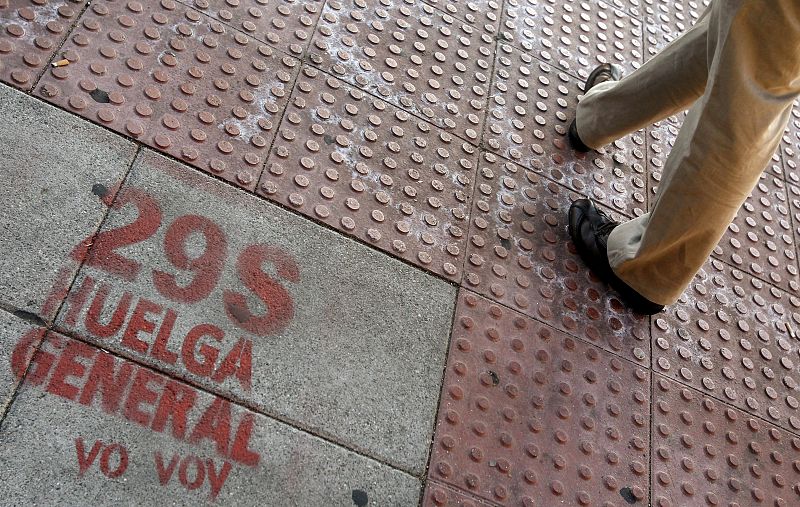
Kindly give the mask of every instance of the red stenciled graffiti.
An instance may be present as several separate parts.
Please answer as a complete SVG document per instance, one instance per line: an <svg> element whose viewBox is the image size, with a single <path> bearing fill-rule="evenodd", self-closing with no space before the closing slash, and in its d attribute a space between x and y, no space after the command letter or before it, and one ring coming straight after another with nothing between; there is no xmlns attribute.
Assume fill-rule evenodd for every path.
<svg viewBox="0 0 800 507"><path fill-rule="evenodd" d="M113 282L85 272L70 292L71 268L62 268L43 308L42 316L53 317L63 301L59 327L70 335L79 323L95 342L115 339L122 349L220 384L231 379L249 391L252 383L252 337L227 338L223 327L203 321L179 332L175 330L180 317L178 306L197 304L213 295L227 266L232 266L245 291L227 287L218 293L226 315L237 329L258 337L278 334L292 322L295 302L284 284L300 282L300 270L294 259L280 247L264 244L250 244L229 260L231 253L225 231L211 219L197 214L186 214L165 223L158 201L142 190L128 187L104 196L103 203L115 210L135 209L136 215L132 222L107 229L85 239L72 250L72 259L128 283L146 275L167 304L155 302L125 290L116 290ZM208 483L211 500L219 494L232 469L231 462L253 467L259 464L261 455L249 446L255 427L255 413L237 409L226 399L210 395L130 361L112 355L81 341L53 334L43 341L46 330L42 328L23 334L11 354L13 375L54 395L103 412L192 445L210 444L222 459L222 465L207 457L154 454L154 467L162 487L173 481L191 491ZM96 440L91 443L78 436L75 441L79 476L94 466L110 480L124 475L129 465L129 450L119 443ZM123 249L151 239L165 225L162 249L169 266L149 270L138 260L127 257ZM266 310L255 311L247 304L255 296Z"/></svg>
<svg viewBox="0 0 800 507"><path fill-rule="evenodd" d="M121 417L158 433L167 433L177 440L195 444L210 442L221 457L249 466L257 466L261 455L249 447L255 423L255 414L244 410L238 418L234 417L231 403L223 398L213 397L210 403L201 403L200 392L191 386L163 376L147 368L111 355L83 342L63 337L51 335L33 355L25 383L40 386L47 392L86 406L97 406L107 414ZM31 352L38 342L36 333L28 333L20 339L12 353L11 367L15 377L23 378ZM90 458L92 449L83 455Z"/></svg>
<svg viewBox="0 0 800 507"><path fill-rule="evenodd" d="M178 481L188 490L194 490L202 486L207 479L210 490L210 498L213 499L217 497L227 479L232 467L226 460L217 471L216 463L210 458L203 459L191 454L183 457L177 454L173 454L169 462L165 462L164 458L160 452L154 452L154 461L160 485L164 486L168 484L172 478L177 468Z"/></svg>
<svg viewBox="0 0 800 507"><path fill-rule="evenodd" d="M208 323L201 323L194 326L182 337L174 331L174 326L180 315L175 311L143 298L137 300L133 294L125 290L115 303L107 300L112 287L104 282L99 285L93 299L89 302L88 297L67 298L64 308L65 322L69 320L75 325L82 306L89 305L83 322L85 329L91 336L103 340L119 337L120 346L137 354L149 356L159 363L171 366L181 364L187 372L220 383L230 378L236 379L244 390L250 390L252 374L252 339L239 336L232 345L225 338L225 332L218 326ZM91 293L94 288L94 280L87 276L74 294L85 292ZM110 316L107 322L100 322L103 314Z"/></svg>
<svg viewBox="0 0 800 507"><path fill-rule="evenodd" d="M191 283L179 285L177 274L159 270L152 271L153 284L159 294L177 303L196 303L205 299L212 293L220 280L227 256L227 238L222 229L210 219L199 215L184 215L178 217L168 225L163 242L163 250L168 261L179 271L192 273ZM239 280L259 298L266 307L266 313L257 316L251 312L244 295L227 289L223 297L226 314L234 325L257 336L274 335L286 328L293 318L294 304L291 295L280 281L299 282L300 276L299 267L290 255L278 247L262 244L254 244L243 249L235 264ZM162 225L162 212L156 200L143 191L128 187L120 191L111 205L113 209L120 210L129 205L135 206L138 213L134 221L116 228L105 230L82 241L72 252L73 259L127 281L135 281L142 269L141 263L118 252L120 248L140 243L152 237ZM196 232L204 237L204 251L196 257L190 256L186 249L188 238ZM119 319L116 314L106 326L97 325L91 333L101 337L114 335ZM96 298L89 310L95 324L109 289L105 289L100 298ZM280 280L276 280L263 270L266 262L273 264ZM123 316L127 313L129 300L116 308Z"/></svg>
<svg viewBox="0 0 800 507"><path fill-rule="evenodd" d="M190 491L195 490L208 483L210 500L214 500L223 488L232 469L231 462L225 461L218 467L216 461L210 458L202 458L191 454L184 456L174 453L167 464L161 452L155 450L153 454L155 470L160 486L165 486L169 484L173 476L177 475L177 482ZM83 437L79 436L74 440L78 467L78 476L82 478L96 462L101 473L111 480L121 477L128 469L130 462L128 447L118 442L107 444L100 440L96 440L89 448Z"/></svg>
<svg viewBox="0 0 800 507"><path fill-rule="evenodd" d="M292 319L294 311L292 298L285 288L262 271L261 267L265 261L270 261L276 266L278 275L283 279L294 282L299 281L299 270L293 259L280 249L263 245L251 245L242 252L237 263L237 268L241 281L256 294L270 310L268 314L261 316L252 315L247 308L245 296L229 290L225 291L224 298L226 312L231 320L238 322L238 326L258 336L264 336L274 334L285 328Z"/></svg>
<svg viewBox="0 0 800 507"><path fill-rule="evenodd" d="M100 459L99 467L102 473L110 478L116 478L122 475L127 470L129 461L127 448L119 443L105 444L101 440L96 440L90 449L86 450L83 438L79 437L75 439L76 452L79 466L79 476L83 476L86 471L91 467L99 455ZM111 466L112 458L116 453L116 465Z"/></svg>
<svg viewBox="0 0 800 507"><path fill-rule="evenodd" d="M169 261L178 269L195 272L193 280L185 288L178 285L175 275L154 269L153 278L154 284L159 293L173 301L187 303L195 303L208 297L216 285L221 275L227 251L227 241L225 235L218 225L204 217L196 215L184 215L174 220L167 230L164 242L164 250ZM205 241L205 248L202 254L195 258L191 258L186 251L186 241L194 231L203 234Z"/></svg>
<svg viewBox="0 0 800 507"><path fill-rule="evenodd" d="M138 215L135 221L119 228L102 231L80 243L72 252L73 258L79 262L84 261L86 265L96 267L128 281L134 280L141 269L141 264L118 253L116 249L135 244L150 238L157 231L161 224L162 216L160 209L156 201L144 192L133 188L127 188L119 192L111 207L118 210L129 204L135 205L138 210Z"/></svg>

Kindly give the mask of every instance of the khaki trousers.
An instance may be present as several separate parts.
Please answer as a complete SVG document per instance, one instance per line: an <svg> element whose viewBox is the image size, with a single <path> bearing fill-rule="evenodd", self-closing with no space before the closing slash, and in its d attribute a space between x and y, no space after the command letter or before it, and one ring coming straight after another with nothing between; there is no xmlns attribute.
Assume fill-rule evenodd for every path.
<svg viewBox="0 0 800 507"><path fill-rule="evenodd" d="M654 303L669 305L678 299L715 247L768 164L781 139L796 96L800 93L800 0L715 0L695 26L636 71L618 82L604 82L588 91L576 110L576 125L580 139L594 149L692 106L666 162L655 202L650 212L615 228L608 239L608 258L617 276Z"/></svg>

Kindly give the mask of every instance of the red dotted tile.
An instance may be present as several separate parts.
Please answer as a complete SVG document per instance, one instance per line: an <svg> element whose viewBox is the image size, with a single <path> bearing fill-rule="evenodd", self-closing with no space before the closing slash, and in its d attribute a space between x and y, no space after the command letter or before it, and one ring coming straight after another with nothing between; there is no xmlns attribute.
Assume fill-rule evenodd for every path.
<svg viewBox="0 0 800 507"><path fill-rule="evenodd" d="M644 13L645 24L644 29L644 61L646 62L683 34L697 22L710 3L710 0L691 1L679 0L645 0ZM620 2L624 2L629 0L615 0Z"/></svg>
<svg viewBox="0 0 800 507"><path fill-rule="evenodd" d="M800 186L797 185L791 184L787 184L787 190L789 202L789 209L791 216L791 221L794 232L794 242L799 259L800 257Z"/></svg>
<svg viewBox="0 0 800 507"><path fill-rule="evenodd" d="M680 33L676 32L666 31L658 26L657 25L645 24L644 34L643 35L645 51L644 52L644 62L648 61L680 36Z"/></svg>
<svg viewBox="0 0 800 507"><path fill-rule="evenodd" d="M668 0L645 0L644 15L645 24L644 35L644 42L645 48L644 61L647 61L688 30L697 22L712 0L690 1L680 0L676 1ZM622 2L626 0L616 0Z"/></svg>
<svg viewBox="0 0 800 507"><path fill-rule="evenodd" d="M628 216L637 216L645 212L647 205L645 157L645 132L640 131L599 150L584 154L572 151L565 134L574 115L581 89L577 80L534 59L530 55L506 45L500 45L495 66L495 74L483 145L504 157L521 164L576 191L589 196Z"/></svg>
<svg viewBox="0 0 800 507"><path fill-rule="evenodd" d="M657 375L653 381L652 458L652 491L654 507L707 506L728 506L733 507L756 506L787 507L800 504L800 439L772 425Z"/></svg>
<svg viewBox="0 0 800 507"><path fill-rule="evenodd" d="M500 31L504 39L547 63L555 65L583 79L587 77L593 68L602 63L615 63L630 73L642 64L642 21L629 16L620 10L607 3L578 0L506 0Z"/></svg>
<svg viewBox="0 0 800 507"><path fill-rule="evenodd" d="M714 251L713 255L751 274L796 294L800 292L800 279L798 275L797 244L792 232L792 222L787 195L786 185L781 177L780 164L773 162L767 170L763 173L759 182L743 205L718 246Z"/></svg>
<svg viewBox="0 0 800 507"><path fill-rule="evenodd" d="M37 92L43 98L94 122L108 127L248 189L254 188L299 67L299 62L172 0L144 1L101 0L92 4L62 48L71 65L52 69L41 79Z"/></svg>
<svg viewBox="0 0 800 507"><path fill-rule="evenodd" d="M244 32L256 39L270 44L297 57L302 56L309 44L325 0L180 0L184 3L193 7L226 24Z"/></svg>
<svg viewBox="0 0 800 507"><path fill-rule="evenodd" d="M766 281L790 291L800 291L800 279L798 275L797 244L793 237L789 203L779 155L777 153L713 252L713 256ZM650 201L654 202L663 167L679 130L682 118L671 117L648 129L648 144L651 196Z"/></svg>
<svg viewBox="0 0 800 507"><path fill-rule="evenodd" d="M646 148L648 156L647 162L648 184L648 189L649 193L648 202L654 203L657 193L658 186L661 180L663 168L674 144L683 122L685 115L679 114L657 122L646 129Z"/></svg>
<svg viewBox="0 0 800 507"><path fill-rule="evenodd" d="M614 292L594 277L577 254L567 232L567 211L571 201L580 196L530 171L487 152L479 160L472 210L463 286L585 340L641 363L649 361L648 321L625 308Z"/></svg>
<svg viewBox="0 0 800 507"><path fill-rule="evenodd" d="M492 36L471 25L455 19L422 2L394 0L330 0L325 7L309 51L310 62L345 80L476 144L482 130L495 43Z"/></svg>
<svg viewBox="0 0 800 507"><path fill-rule="evenodd" d="M645 21L647 25L655 26L666 32L675 34L684 32L693 26L699 19L712 0L609 0L608 2L617 8L625 11L637 18Z"/></svg>
<svg viewBox="0 0 800 507"><path fill-rule="evenodd" d="M480 507L494 505L496 504L483 501L472 496L468 495L436 481L428 480L422 503L423 507Z"/></svg>
<svg viewBox="0 0 800 507"><path fill-rule="evenodd" d="M644 4L642 8L646 24L659 27L666 32L681 33L686 31L692 27L700 18L711 2L711 0L644 0Z"/></svg>
<svg viewBox="0 0 800 507"><path fill-rule="evenodd" d="M304 67L299 77L283 122L258 188L259 193L386 251L453 280L460 280L467 232L477 150L474 146L342 81L310 67Z"/></svg>
<svg viewBox="0 0 800 507"><path fill-rule="evenodd" d="M781 146L781 156L783 163L786 181L796 185L800 185L800 102L796 101L784 134Z"/></svg>
<svg viewBox="0 0 800 507"><path fill-rule="evenodd" d="M800 340L792 337L790 329L800 330L800 295L788 293L712 258L697 275L677 303L652 320L652 354L654 371L701 390L715 397L794 431L800 430L800 377L796 374L800 361Z"/></svg>
<svg viewBox="0 0 800 507"><path fill-rule="evenodd" d="M600 0L616 9L624 11L627 14L641 21L644 19L644 3L652 0ZM591 0L596 1L598 0Z"/></svg>
<svg viewBox="0 0 800 507"><path fill-rule="evenodd" d="M504 0L422 0L426 3L454 17L468 22L491 34L496 34L502 10L501 7Z"/></svg>
<svg viewBox="0 0 800 507"><path fill-rule="evenodd" d="M710 4L710 0L689 1L683 0L645 0L643 17L645 21L644 38L645 52L643 61L647 61L679 37L696 23ZM637 1L635 0L615 0L615 2Z"/></svg>
<svg viewBox="0 0 800 507"><path fill-rule="evenodd" d="M625 505L626 498L647 505L648 488L650 372L643 368L464 290L459 296L428 477L503 505L543 506L564 505Z"/></svg>
<svg viewBox="0 0 800 507"><path fill-rule="evenodd" d="M86 0L0 0L0 80L27 91L33 87L40 73L47 66L66 36L72 24L86 5Z"/></svg>

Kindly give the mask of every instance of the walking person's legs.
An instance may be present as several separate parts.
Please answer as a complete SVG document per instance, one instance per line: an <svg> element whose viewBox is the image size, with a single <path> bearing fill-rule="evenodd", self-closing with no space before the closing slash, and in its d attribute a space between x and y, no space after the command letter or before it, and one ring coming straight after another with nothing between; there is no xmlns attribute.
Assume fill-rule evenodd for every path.
<svg viewBox="0 0 800 507"><path fill-rule="evenodd" d="M651 313L676 300L706 260L756 183L779 143L795 98L800 92L800 2L785 0L769 2L737 0L713 2L706 20L707 82L702 95L690 110L664 168L656 202L649 213L616 227L588 201L576 201L570 211L570 230L577 247L592 269L619 289L623 296L636 310ZM619 125L632 130L641 126L643 121L674 112L691 95L684 90L697 90L701 79L694 79L691 86L673 82L680 91L676 99L667 98L663 104L652 104L653 96L643 93L641 97L625 96L625 106L637 111L644 109L646 113L631 113L636 119L608 124L614 135L626 132ZM604 124L586 121L579 107L577 127L582 140L590 145L610 138L602 132ZM621 107L597 92L596 115L601 114L603 105L613 110ZM649 72L670 73L654 65ZM627 78L633 81L644 67Z"/></svg>
<svg viewBox="0 0 800 507"><path fill-rule="evenodd" d="M638 70L619 81L607 81L598 84L586 92L577 109L575 119L578 137L587 147L598 148L688 108L702 95L706 85L708 68L707 51L708 10L694 27L647 62Z"/></svg>

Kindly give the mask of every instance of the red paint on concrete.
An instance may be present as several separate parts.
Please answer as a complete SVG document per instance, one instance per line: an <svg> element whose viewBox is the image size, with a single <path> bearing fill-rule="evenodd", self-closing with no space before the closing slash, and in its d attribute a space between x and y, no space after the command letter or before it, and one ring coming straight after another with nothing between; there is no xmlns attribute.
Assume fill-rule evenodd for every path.
<svg viewBox="0 0 800 507"><path fill-rule="evenodd" d="M249 466L257 466L261 454L248 447L255 423L254 413L242 410L234 417L231 402L215 396L208 406L198 404L198 391L192 387L169 378L134 363L108 354L88 344L58 335L51 335L34 355L30 363L31 370L25 378L26 384L39 386L49 393L80 404L96 407L106 413L116 415L158 433L164 433L170 425L169 433L177 440L197 444L207 441L212 443L221 457ZM24 362L34 345L30 332L20 339L12 355L12 369L18 377L25 372Z"/></svg>

